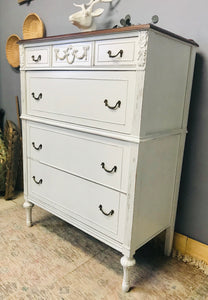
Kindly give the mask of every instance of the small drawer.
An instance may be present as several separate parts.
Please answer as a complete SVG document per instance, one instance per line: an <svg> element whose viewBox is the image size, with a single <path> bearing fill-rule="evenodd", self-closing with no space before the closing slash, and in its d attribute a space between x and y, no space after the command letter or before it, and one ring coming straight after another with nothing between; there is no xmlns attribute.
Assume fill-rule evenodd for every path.
<svg viewBox="0 0 208 300"><path fill-rule="evenodd" d="M41 67L49 67L50 63L50 51L49 47L43 47L45 48L39 47L35 48L27 48L26 51L26 67L38 68Z"/></svg>
<svg viewBox="0 0 208 300"><path fill-rule="evenodd" d="M92 48L92 44L90 43L76 43L72 44L65 44L53 46L53 51L52 49L53 56L52 63L53 67L63 67L84 66L91 66Z"/></svg>
<svg viewBox="0 0 208 300"><path fill-rule="evenodd" d="M95 53L95 65L130 65L135 64L135 52L136 38L129 38L127 39L118 39L114 40L98 41L96 42Z"/></svg>
<svg viewBox="0 0 208 300"><path fill-rule="evenodd" d="M50 165L64 171L81 177L120 191L127 193L129 160L128 147L121 142L117 142L103 138L96 138L89 134L77 133L47 126L38 126L32 123L28 125L28 157L39 161L45 164Z"/></svg>
<svg viewBox="0 0 208 300"><path fill-rule="evenodd" d="M28 194L29 198L33 199L37 198L50 208L51 207L57 211L63 212L66 216L70 216L93 228L110 236L118 240L119 232L119 219L122 209L122 205L120 204L122 195L118 192L113 190L61 171L29 159L28 162Z"/></svg>

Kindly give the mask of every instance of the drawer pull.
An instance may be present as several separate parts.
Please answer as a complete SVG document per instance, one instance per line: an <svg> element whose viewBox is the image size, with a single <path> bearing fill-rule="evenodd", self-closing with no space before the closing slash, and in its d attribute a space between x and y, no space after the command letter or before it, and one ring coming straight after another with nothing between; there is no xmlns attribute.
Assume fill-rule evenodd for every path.
<svg viewBox="0 0 208 300"><path fill-rule="evenodd" d="M33 149L40 150L42 149L42 144L41 144L37 147L35 146L35 142L32 142L32 146L35 148Z"/></svg>
<svg viewBox="0 0 208 300"><path fill-rule="evenodd" d="M38 100L42 99L42 93L39 94L38 97L35 97L35 93L32 93L32 97L36 100Z"/></svg>
<svg viewBox="0 0 208 300"><path fill-rule="evenodd" d="M41 55L38 55L38 57L36 59L34 55L31 56L31 57L34 62L38 62L41 61Z"/></svg>
<svg viewBox="0 0 208 300"><path fill-rule="evenodd" d="M110 109L115 110L118 108L120 108L121 104L121 101L116 101L118 102L114 105L116 106L111 106L108 104L108 100L106 99L104 100L105 106L106 106Z"/></svg>
<svg viewBox="0 0 208 300"><path fill-rule="evenodd" d="M105 167L105 163L103 162L102 161L101 165L104 170L109 173L115 173L117 170L117 166L115 166L110 170L106 169Z"/></svg>
<svg viewBox="0 0 208 300"><path fill-rule="evenodd" d="M112 55L111 49L110 51L109 49L108 54L110 58L114 58L120 55L121 58L123 55L123 50L121 49L116 55Z"/></svg>
<svg viewBox="0 0 208 300"><path fill-rule="evenodd" d="M106 216L112 216L114 214L114 210L112 210L108 213L104 212L102 206L103 205L99 205L99 208L102 213Z"/></svg>
<svg viewBox="0 0 208 300"><path fill-rule="evenodd" d="M32 177L35 183L38 184L42 184L43 180L41 178L38 182L35 178L35 176Z"/></svg>

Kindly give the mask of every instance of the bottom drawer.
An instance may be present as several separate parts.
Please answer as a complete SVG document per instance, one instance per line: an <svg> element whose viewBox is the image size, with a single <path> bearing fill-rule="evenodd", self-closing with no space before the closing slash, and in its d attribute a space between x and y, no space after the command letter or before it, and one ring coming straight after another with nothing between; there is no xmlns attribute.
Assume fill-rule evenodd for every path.
<svg viewBox="0 0 208 300"><path fill-rule="evenodd" d="M121 202L122 195L118 192L70 174L64 172L29 159L28 162L28 192L30 199L37 198L49 206L61 211L92 228L98 230L119 241L121 241L122 237L121 226L119 225L123 210Z"/></svg>

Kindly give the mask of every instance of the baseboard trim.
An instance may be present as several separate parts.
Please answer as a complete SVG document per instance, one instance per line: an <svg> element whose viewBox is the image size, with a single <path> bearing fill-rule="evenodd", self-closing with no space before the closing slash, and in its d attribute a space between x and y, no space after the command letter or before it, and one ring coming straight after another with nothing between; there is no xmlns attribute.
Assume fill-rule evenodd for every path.
<svg viewBox="0 0 208 300"><path fill-rule="evenodd" d="M199 242L184 235L177 233L174 234L173 249L173 257L177 257L179 259L183 261L191 264L197 267L202 270L203 270L204 273L208 275L208 245Z"/></svg>

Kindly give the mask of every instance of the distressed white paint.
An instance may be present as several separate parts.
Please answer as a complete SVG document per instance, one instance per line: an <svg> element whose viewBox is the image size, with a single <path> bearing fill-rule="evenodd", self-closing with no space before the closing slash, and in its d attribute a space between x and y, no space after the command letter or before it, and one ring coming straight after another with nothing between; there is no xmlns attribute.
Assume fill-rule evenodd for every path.
<svg viewBox="0 0 208 300"><path fill-rule="evenodd" d="M26 49L25 53L26 67L31 68L37 68L37 66L42 68L45 67L49 67L51 58L50 47L38 47L34 49L32 48L30 48Z"/></svg>
<svg viewBox="0 0 208 300"><path fill-rule="evenodd" d="M85 71L69 72L53 71L27 71L27 87L28 109L28 114L62 121L66 121L82 125L92 126L97 128L106 129L113 131L127 132L131 132L133 112L135 105L135 72L103 72L97 71L93 72ZM115 106L119 100L122 104L115 110L110 109L104 104L107 99L109 106ZM35 100L31 93L37 98L41 93L42 97L39 101ZM57 106L57 98L62 104Z"/></svg>
<svg viewBox="0 0 208 300"><path fill-rule="evenodd" d="M120 142L110 139L102 138L87 134L79 133L69 130L65 130L52 127L35 124L30 122L28 125L28 137L27 141L28 155L31 159L40 161L41 163L52 166L64 171L93 181L103 185L125 193L127 192L128 181L126 177L121 175L127 173L129 167L130 147L124 142ZM112 168L116 167L116 172L109 173L105 171L101 164L104 163L107 170L112 170ZM57 154L61 150L63 157L70 157L66 160L61 160ZM41 144L41 149L38 148Z"/></svg>
<svg viewBox="0 0 208 300"><path fill-rule="evenodd" d="M26 223L28 227L31 227L32 225L32 208L34 205L34 204L28 201L25 201L23 205L23 206L26 210Z"/></svg>
<svg viewBox="0 0 208 300"><path fill-rule="evenodd" d="M120 261L123 268L123 272L124 274L123 276L122 289L124 292L128 292L131 286L130 285L130 279L129 268L135 265L136 262L134 258L133 257L129 258L130 257L123 256Z"/></svg>
<svg viewBox="0 0 208 300"><path fill-rule="evenodd" d="M165 252L168 256L171 251L186 130L195 55L195 50L193 46L152 30L116 34L96 35L83 38L37 42L32 44L24 44L20 47L21 61L21 83L22 103L25 206L27 210L27 224L32 225L31 214L32 205L36 204L86 232L121 252L125 256L120 260L124 270L124 275L122 287L125 292L130 288L129 268L135 264L133 257L136 250L163 230L166 230L166 241ZM73 45L73 49L79 48L79 54L73 58L73 62L67 59L69 45ZM45 65L26 58L32 53L39 55L41 50ZM122 57L111 58L106 54L110 50L114 55L123 49ZM114 110L109 109L104 102L105 98L111 107L121 100L121 105ZM117 166L116 172L108 173L100 166L103 161L108 171ZM104 215L100 209L100 204L104 213L114 212L108 216ZM87 53L83 48L89 46Z"/></svg>
<svg viewBox="0 0 208 300"><path fill-rule="evenodd" d="M119 65L136 64L136 46L137 38L124 38L126 39L121 39L105 40L97 41L95 44L95 65ZM108 53L110 51L111 51L111 55L116 57L110 57ZM116 55L122 50L122 56L120 55Z"/></svg>

